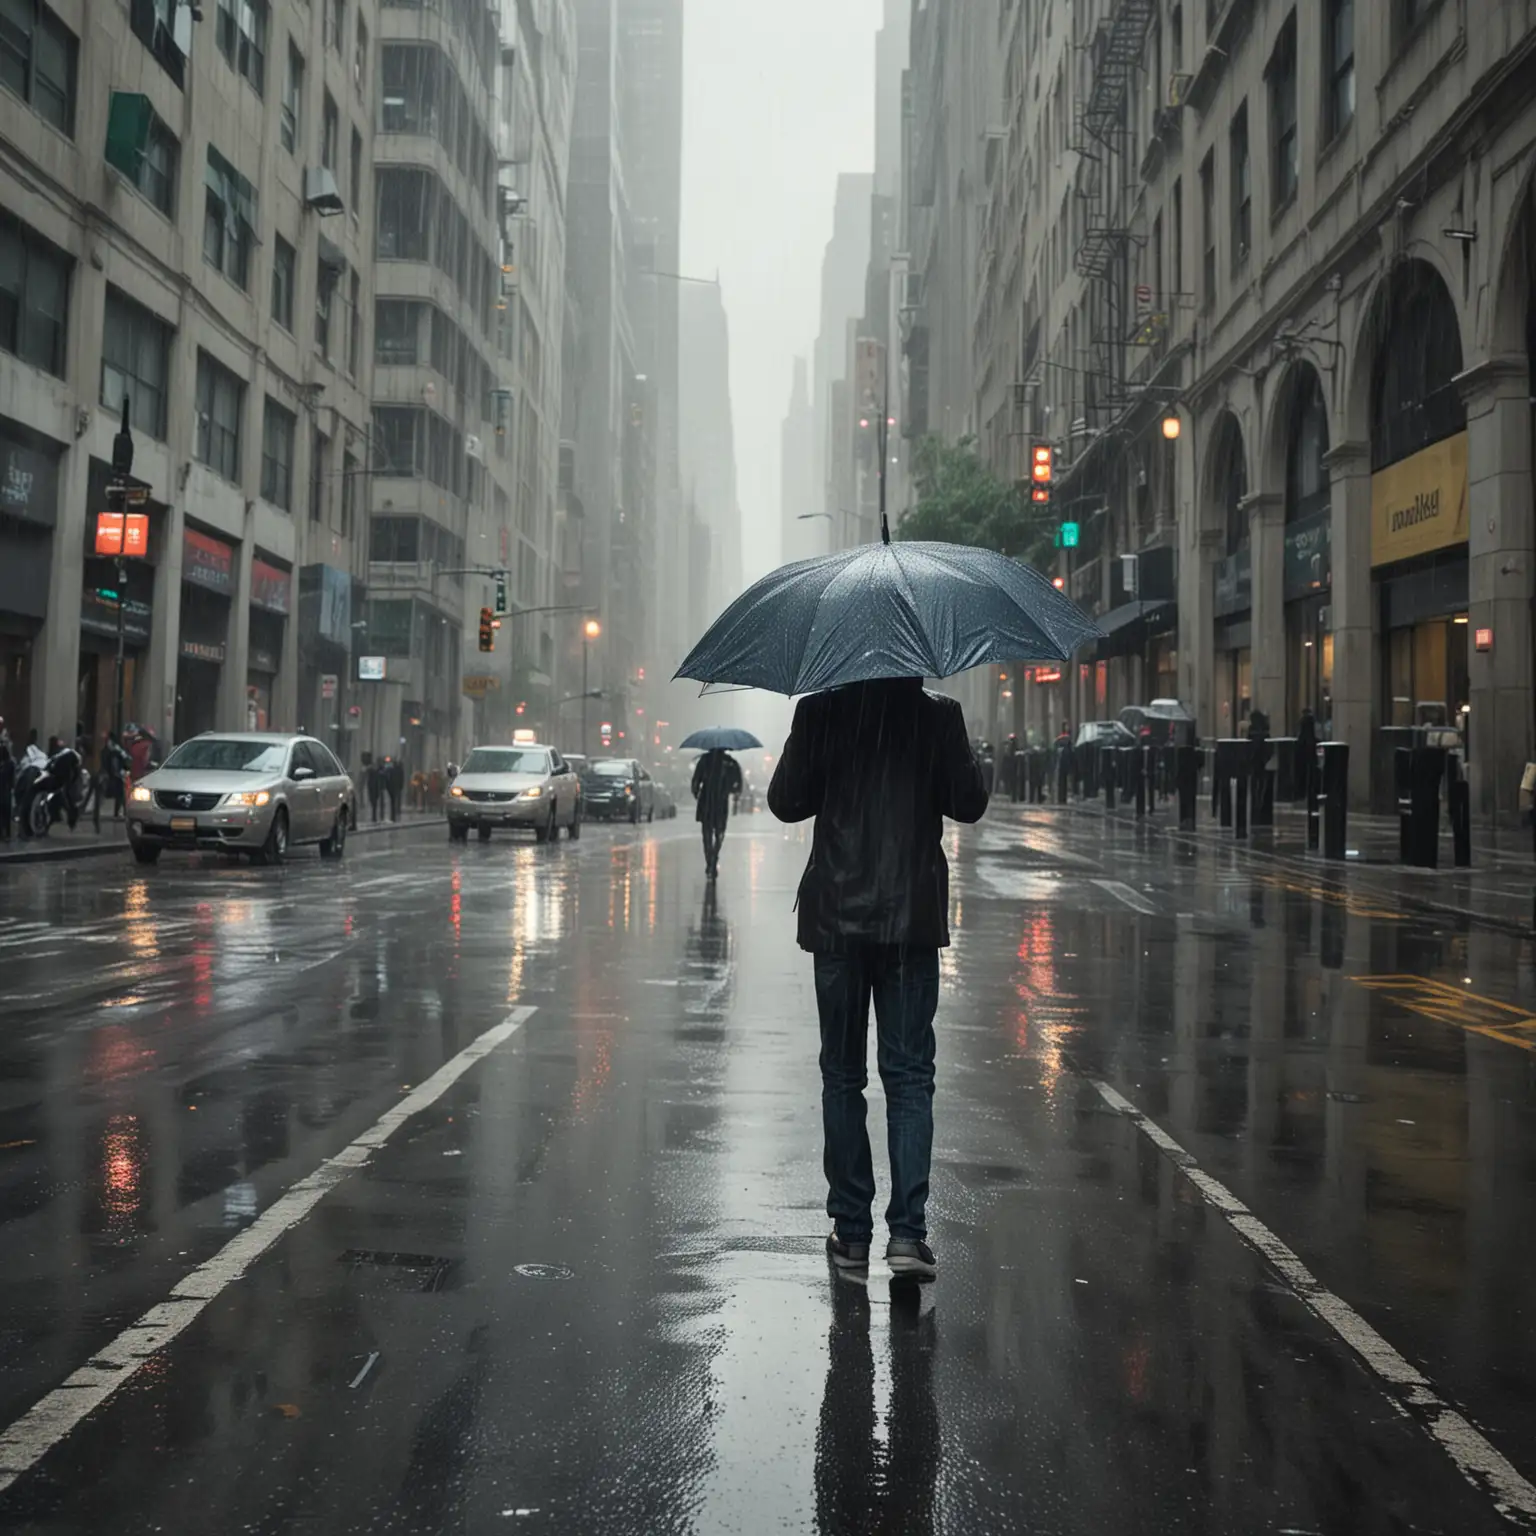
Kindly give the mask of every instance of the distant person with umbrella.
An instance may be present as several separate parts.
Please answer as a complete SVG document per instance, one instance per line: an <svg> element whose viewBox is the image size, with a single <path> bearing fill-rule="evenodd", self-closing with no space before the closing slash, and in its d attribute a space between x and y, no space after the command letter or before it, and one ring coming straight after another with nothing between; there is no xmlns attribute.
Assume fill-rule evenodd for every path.
<svg viewBox="0 0 1536 1536"><path fill-rule="evenodd" d="M728 752L761 748L761 743L750 732L722 728L703 730L692 734L682 742L682 749L703 751L692 774L691 790L696 802L696 817L702 832L707 879L712 881L717 877L719 855L733 798L742 794L744 783L741 767Z"/></svg>
<svg viewBox="0 0 1536 1536"><path fill-rule="evenodd" d="M925 1278L938 1271L926 1230L940 949L949 942L947 868L941 844L944 817L974 823L986 810L985 783L958 702L925 691L922 682L984 665L1068 660L1080 644L1101 636L1097 627L1041 574L992 550L928 542L892 543L882 513L882 542L788 565L755 583L729 606L685 660L677 674L710 685L762 688L802 698L768 792L769 808L783 821L816 819L811 856L798 890L798 943L812 953L821 1037L822 1100L830 1259L837 1269L862 1269L869 1261L875 1188L864 1101L869 1006L876 1012L879 1066L886 1091L891 1182L886 1259L896 1273Z"/></svg>

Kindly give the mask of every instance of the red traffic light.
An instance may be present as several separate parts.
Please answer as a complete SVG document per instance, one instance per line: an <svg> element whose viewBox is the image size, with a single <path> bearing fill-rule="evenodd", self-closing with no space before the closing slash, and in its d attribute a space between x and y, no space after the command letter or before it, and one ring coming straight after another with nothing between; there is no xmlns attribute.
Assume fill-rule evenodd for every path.
<svg viewBox="0 0 1536 1536"><path fill-rule="evenodd" d="M483 652L490 652L494 650L496 624L492 610L489 606L483 606L480 611L479 634L479 649Z"/></svg>
<svg viewBox="0 0 1536 1536"><path fill-rule="evenodd" d="M1037 486L1050 484L1053 477L1053 450L1049 444L1036 442L1031 448L1031 479Z"/></svg>

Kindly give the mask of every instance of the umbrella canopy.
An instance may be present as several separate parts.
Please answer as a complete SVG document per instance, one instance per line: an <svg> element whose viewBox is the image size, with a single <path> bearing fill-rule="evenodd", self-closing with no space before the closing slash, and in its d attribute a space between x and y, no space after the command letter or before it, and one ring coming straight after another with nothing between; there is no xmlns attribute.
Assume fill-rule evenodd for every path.
<svg viewBox="0 0 1536 1536"><path fill-rule="evenodd" d="M751 733L740 728L716 727L697 730L680 743L680 750L708 751L712 750L741 751L761 748L763 743Z"/></svg>
<svg viewBox="0 0 1536 1536"><path fill-rule="evenodd" d="M785 566L757 582L724 610L675 674L707 684L754 687L793 696L864 680L897 677L943 678L982 664L1068 660L1080 645L1101 635L1096 625L1037 571L994 551L968 546L914 541L872 544Z"/></svg>

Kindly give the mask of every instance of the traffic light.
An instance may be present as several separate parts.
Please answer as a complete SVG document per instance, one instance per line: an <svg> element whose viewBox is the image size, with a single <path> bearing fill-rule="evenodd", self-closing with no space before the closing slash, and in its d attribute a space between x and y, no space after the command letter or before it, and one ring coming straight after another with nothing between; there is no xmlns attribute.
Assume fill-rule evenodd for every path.
<svg viewBox="0 0 1536 1536"><path fill-rule="evenodd" d="M1080 529L1078 524L1075 520L1061 523L1058 545L1063 548L1077 548L1079 544Z"/></svg>
<svg viewBox="0 0 1536 1536"><path fill-rule="evenodd" d="M505 573L501 573L496 576L495 587L495 614L504 615L507 611L507 581Z"/></svg>
<svg viewBox="0 0 1536 1536"><path fill-rule="evenodd" d="M1031 448L1031 502L1038 505L1048 504L1050 500L1050 487L1053 477L1053 452L1049 443L1035 442Z"/></svg>
<svg viewBox="0 0 1536 1536"><path fill-rule="evenodd" d="M484 605L480 611L479 638L479 651L484 652L494 651L495 635L494 617L490 607Z"/></svg>

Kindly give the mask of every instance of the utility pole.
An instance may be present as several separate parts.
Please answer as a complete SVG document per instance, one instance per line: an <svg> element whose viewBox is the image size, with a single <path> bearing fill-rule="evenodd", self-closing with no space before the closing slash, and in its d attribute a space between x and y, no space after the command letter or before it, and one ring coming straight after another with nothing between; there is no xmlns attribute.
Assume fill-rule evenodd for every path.
<svg viewBox="0 0 1536 1536"><path fill-rule="evenodd" d="M115 563L118 587L115 669L114 732L120 745L124 726L125 696L125 614L127 598L127 564L122 552L124 545L120 544ZM121 426L113 441L112 458L113 480L107 488L108 510L126 513L127 489L126 481L133 467L134 449L130 427L130 398L124 395Z"/></svg>

